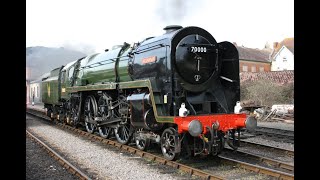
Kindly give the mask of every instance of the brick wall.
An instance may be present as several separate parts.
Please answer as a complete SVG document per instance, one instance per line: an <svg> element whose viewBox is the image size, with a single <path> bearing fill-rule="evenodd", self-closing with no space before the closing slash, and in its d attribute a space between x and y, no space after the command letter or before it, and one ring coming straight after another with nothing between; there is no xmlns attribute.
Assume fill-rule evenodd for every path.
<svg viewBox="0 0 320 180"><path fill-rule="evenodd" d="M269 72L271 70L271 66L270 63L258 62L250 61L240 60L239 67L240 72L243 72L243 66L247 66L248 71L246 72L252 72L252 67L255 66L256 68L256 72L260 72L260 67L263 67L263 71Z"/></svg>

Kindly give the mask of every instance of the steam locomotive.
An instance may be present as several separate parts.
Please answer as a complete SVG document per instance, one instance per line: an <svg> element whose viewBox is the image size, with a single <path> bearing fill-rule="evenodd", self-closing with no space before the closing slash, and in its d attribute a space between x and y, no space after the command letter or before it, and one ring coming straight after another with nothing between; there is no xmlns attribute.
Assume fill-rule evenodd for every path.
<svg viewBox="0 0 320 180"><path fill-rule="evenodd" d="M165 33L159 36L147 38L140 42L131 45L126 42L122 45L113 47L110 51L106 48L105 52L89 55L52 70L49 77L42 80L42 100L47 111L47 115L53 119L75 126L84 126L89 133L99 132L100 136L108 139L112 134L122 145L133 141L139 149L146 150L151 143L160 145L164 157L172 161L181 155L218 155L223 149L226 141L234 150L239 146L240 130L244 128L251 129L256 127L257 123L255 118L240 112L239 102L240 98L239 63L239 56L236 47L230 42L217 42L211 34L202 28L193 26L187 27L172 25L164 28Z"/></svg>

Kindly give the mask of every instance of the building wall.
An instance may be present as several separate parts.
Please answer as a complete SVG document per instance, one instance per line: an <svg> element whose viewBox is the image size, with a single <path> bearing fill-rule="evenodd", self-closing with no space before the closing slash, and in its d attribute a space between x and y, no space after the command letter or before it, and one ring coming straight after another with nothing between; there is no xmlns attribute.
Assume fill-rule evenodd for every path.
<svg viewBox="0 0 320 180"><path fill-rule="evenodd" d="M37 103L41 102L41 94L40 90L41 86L40 87L40 82L36 82L38 83L30 83L30 95L29 93L30 102L32 102L33 98L33 93L34 95L34 102Z"/></svg>
<svg viewBox="0 0 320 180"><path fill-rule="evenodd" d="M28 105L31 101L30 100L30 95L29 97L30 91L30 81L31 73L30 68L26 67L26 102Z"/></svg>
<svg viewBox="0 0 320 180"><path fill-rule="evenodd" d="M29 97L30 91L29 93L30 87L29 82L30 81L26 80L26 103L29 104L30 102L30 95Z"/></svg>
<svg viewBox="0 0 320 180"><path fill-rule="evenodd" d="M294 56L290 50L289 50L284 46L282 47L278 53L274 58L272 62L271 71L277 71L290 70L294 70Z"/></svg>
<svg viewBox="0 0 320 180"><path fill-rule="evenodd" d="M270 65L271 67L270 63L266 62L267 63L263 62L258 62L243 60L240 59L239 67L240 72L269 72L271 68Z"/></svg>

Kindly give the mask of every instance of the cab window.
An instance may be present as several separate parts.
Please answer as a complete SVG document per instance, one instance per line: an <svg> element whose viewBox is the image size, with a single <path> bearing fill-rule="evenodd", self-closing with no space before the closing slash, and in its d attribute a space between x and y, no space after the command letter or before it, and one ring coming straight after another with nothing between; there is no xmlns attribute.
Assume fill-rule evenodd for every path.
<svg viewBox="0 0 320 180"><path fill-rule="evenodd" d="M73 74L74 70L74 66L73 66L69 69L68 76L69 81L73 80L72 79Z"/></svg>
<svg viewBox="0 0 320 180"><path fill-rule="evenodd" d="M62 71L61 76L61 82L64 83L65 79L65 75L66 73L65 72L67 71Z"/></svg>

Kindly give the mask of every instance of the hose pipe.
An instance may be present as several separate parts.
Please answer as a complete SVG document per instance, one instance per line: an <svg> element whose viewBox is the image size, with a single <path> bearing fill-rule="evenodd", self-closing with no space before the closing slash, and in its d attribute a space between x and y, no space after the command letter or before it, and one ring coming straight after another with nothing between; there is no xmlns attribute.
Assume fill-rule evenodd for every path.
<svg viewBox="0 0 320 180"><path fill-rule="evenodd" d="M240 139L236 140L235 135L235 130L230 131L230 129L227 133L227 142L230 147L234 150L237 150L239 146L239 143L237 141L241 140ZM238 133L238 137L240 138L240 133ZM230 135L231 137L233 139L230 139Z"/></svg>

